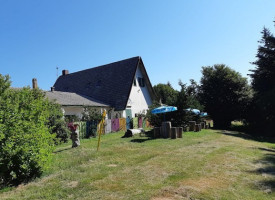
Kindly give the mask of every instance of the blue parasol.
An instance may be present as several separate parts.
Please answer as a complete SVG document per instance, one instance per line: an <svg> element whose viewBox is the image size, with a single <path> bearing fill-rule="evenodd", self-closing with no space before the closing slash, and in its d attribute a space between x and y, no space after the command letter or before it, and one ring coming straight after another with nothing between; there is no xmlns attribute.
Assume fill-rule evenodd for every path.
<svg viewBox="0 0 275 200"><path fill-rule="evenodd" d="M187 108L189 109L185 109L185 110L193 113L197 115L201 115L199 116L204 117L208 115L206 112L199 112L201 111L197 109Z"/></svg>
<svg viewBox="0 0 275 200"><path fill-rule="evenodd" d="M161 113L172 112L177 110L177 107L171 106L163 106L156 108L151 111L152 114L157 114Z"/></svg>

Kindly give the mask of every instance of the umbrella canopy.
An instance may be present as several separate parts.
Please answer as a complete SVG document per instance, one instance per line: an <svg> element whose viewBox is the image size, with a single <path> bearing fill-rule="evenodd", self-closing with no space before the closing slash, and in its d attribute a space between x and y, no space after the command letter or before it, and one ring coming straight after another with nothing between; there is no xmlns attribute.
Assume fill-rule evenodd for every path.
<svg viewBox="0 0 275 200"><path fill-rule="evenodd" d="M192 112L195 114L200 114L200 110L196 109L193 109L189 108L184 110Z"/></svg>
<svg viewBox="0 0 275 200"><path fill-rule="evenodd" d="M169 112L176 111L177 109L177 107L171 106L163 106L156 108L151 111L152 114L164 113Z"/></svg>
<svg viewBox="0 0 275 200"><path fill-rule="evenodd" d="M185 110L193 113L197 115L201 115L199 116L204 117L208 115L206 112L199 112L201 111L197 109L193 109L190 108L186 109Z"/></svg>
<svg viewBox="0 0 275 200"><path fill-rule="evenodd" d="M204 117L208 115L209 114L205 112L201 112L200 115L202 117Z"/></svg>

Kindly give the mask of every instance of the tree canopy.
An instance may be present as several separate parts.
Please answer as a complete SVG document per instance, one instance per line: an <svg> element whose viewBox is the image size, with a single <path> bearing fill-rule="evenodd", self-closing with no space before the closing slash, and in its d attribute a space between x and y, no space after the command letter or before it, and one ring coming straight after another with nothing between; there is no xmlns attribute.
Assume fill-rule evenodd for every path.
<svg viewBox="0 0 275 200"><path fill-rule="evenodd" d="M251 108L251 116L253 113L253 117L250 117L249 119L253 127L262 129L261 131L271 135L274 126L275 120L275 37L268 29L264 28L262 32L262 37L259 43L260 43L256 57L258 59L253 63L256 67L250 75L252 79L252 86L254 90L255 94L253 100Z"/></svg>
<svg viewBox="0 0 275 200"><path fill-rule="evenodd" d="M200 90L200 99L206 110L211 116L215 122L215 126L221 128L225 128L230 126L232 120L239 119L243 117L246 106L247 108L247 103L251 97L252 93L248 84L246 78L244 78L237 72L227 66L223 64L218 65L210 66L202 68L202 74Z"/></svg>
<svg viewBox="0 0 275 200"><path fill-rule="evenodd" d="M64 119L62 122L62 113L60 110L60 106L48 101L42 91L38 89L30 89L29 87L18 89L14 89L10 88L9 76L4 76L0 74L0 148L0 187L5 185L14 184L19 184L40 175L47 165L51 157L55 141L57 144L59 140L66 140L66 129L64 132ZM58 139L55 137L63 135Z"/></svg>

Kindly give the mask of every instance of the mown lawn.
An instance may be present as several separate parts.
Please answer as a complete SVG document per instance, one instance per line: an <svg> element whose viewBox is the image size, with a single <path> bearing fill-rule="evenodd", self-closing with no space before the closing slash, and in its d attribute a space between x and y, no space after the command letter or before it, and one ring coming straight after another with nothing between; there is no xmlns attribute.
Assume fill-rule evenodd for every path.
<svg viewBox="0 0 275 200"><path fill-rule="evenodd" d="M199 133L188 132L184 134L183 138L174 140L168 139L151 139L146 137L122 138L122 132L103 136L100 151L96 152L97 139L82 140L80 148L72 149L70 143L58 147L55 152L51 167L42 177L28 184L0 191L0 199L120 199L151 199L155 200L172 199L269 199L275 199L275 144L244 139L241 134L223 133L223 131L205 130Z"/></svg>

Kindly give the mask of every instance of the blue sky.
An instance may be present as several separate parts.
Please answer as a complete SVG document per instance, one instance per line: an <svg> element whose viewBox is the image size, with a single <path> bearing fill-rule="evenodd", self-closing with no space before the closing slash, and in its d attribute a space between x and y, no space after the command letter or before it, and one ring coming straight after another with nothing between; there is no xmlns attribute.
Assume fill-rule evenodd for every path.
<svg viewBox="0 0 275 200"><path fill-rule="evenodd" d="M21 87L31 85L31 78L37 78L39 87L45 90L49 90L56 80L56 67L59 66L59 76L63 68L73 72L105 64L136 56L141 56L153 85L170 81L174 88L178 89L178 80L188 83L190 79L201 80L201 67L217 64L225 64L246 76L254 66L249 63L255 61L255 56L263 27L268 27L274 34L275 6L275 0L199 0L175 0L171 1L165 0L138 0L134 1L124 0L39 0L0 0L0 74L10 74L13 87Z"/></svg>

